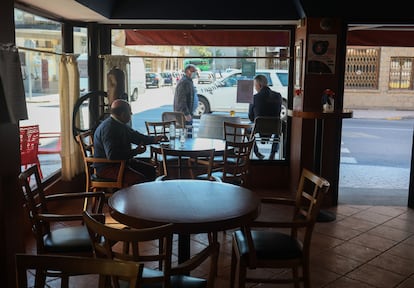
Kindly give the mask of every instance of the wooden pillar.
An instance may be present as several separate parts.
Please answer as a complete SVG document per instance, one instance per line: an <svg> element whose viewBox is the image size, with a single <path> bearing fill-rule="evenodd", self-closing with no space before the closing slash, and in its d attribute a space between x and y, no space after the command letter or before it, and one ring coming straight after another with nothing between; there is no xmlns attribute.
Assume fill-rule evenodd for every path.
<svg viewBox="0 0 414 288"><path fill-rule="evenodd" d="M20 252L24 252L25 248L24 243L25 243L24 234L25 228L23 219L24 216L22 204L22 197L18 190L17 178L20 168L19 135L19 128L17 124L7 123L0 123L0 137L2 141L0 152L0 157L1 161L0 168L0 243L2 243L2 247L0 259L3 269L0 270L0 278L2 282L2 287L16 287L15 274L15 253ZM14 10L14 0L6 0L2 2L0 13L0 24L2 28L0 34L0 43L15 43Z"/></svg>
<svg viewBox="0 0 414 288"><path fill-rule="evenodd" d="M294 74L300 79L295 79L296 89L303 90L300 108L295 109L304 112L314 112L314 118L302 117L292 117L291 158L291 187L295 190L302 166L305 167L326 178L331 184L330 192L325 200L324 207L337 206L339 177L340 151L342 120L340 113L343 108L343 100L346 46L346 26L340 18L303 18L302 25L296 30L296 45L301 47L302 61L295 59L298 63L295 68L302 67L302 71ZM323 120L319 120L322 112L322 94L325 89L332 89L335 93L335 111L339 116ZM315 153L320 149L320 157L315 160Z"/></svg>

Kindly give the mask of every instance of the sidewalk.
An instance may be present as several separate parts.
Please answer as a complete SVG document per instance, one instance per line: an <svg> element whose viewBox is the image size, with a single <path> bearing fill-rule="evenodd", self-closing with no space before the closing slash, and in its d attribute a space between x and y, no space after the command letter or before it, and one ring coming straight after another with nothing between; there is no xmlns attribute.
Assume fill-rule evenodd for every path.
<svg viewBox="0 0 414 288"><path fill-rule="evenodd" d="M350 109L353 110L353 118L372 119L380 119L393 120L410 119L414 119L414 110L380 110L374 109L370 110L354 109Z"/></svg>

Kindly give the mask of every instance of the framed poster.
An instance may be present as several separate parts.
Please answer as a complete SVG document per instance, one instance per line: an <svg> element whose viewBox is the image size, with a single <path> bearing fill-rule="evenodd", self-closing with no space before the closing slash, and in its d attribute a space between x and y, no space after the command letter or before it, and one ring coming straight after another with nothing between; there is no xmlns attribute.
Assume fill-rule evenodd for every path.
<svg viewBox="0 0 414 288"><path fill-rule="evenodd" d="M335 74L335 65L337 40L337 36L333 34L309 34L307 65L307 73L318 74Z"/></svg>
<svg viewBox="0 0 414 288"><path fill-rule="evenodd" d="M303 44L302 40L300 40L295 43L295 75L295 87L300 87L302 86L302 82L303 56Z"/></svg>

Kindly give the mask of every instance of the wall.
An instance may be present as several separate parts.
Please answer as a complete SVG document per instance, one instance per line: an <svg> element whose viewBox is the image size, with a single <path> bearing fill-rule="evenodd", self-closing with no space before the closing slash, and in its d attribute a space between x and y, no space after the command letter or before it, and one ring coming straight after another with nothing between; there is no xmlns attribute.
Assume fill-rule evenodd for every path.
<svg viewBox="0 0 414 288"><path fill-rule="evenodd" d="M389 81L390 59L392 57L414 57L414 48L388 47L381 47L380 58L379 85L377 90L346 89L344 92L344 108L355 109L387 109L414 110L414 90L389 90L388 85Z"/></svg>

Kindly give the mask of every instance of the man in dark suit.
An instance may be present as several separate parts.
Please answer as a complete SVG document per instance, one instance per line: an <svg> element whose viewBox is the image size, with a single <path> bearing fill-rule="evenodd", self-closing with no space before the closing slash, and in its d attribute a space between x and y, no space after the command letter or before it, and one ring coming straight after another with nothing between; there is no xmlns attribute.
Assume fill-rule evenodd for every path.
<svg viewBox="0 0 414 288"><path fill-rule="evenodd" d="M280 117L281 108L282 102L282 97L280 93L272 90L268 87L268 83L267 78L263 75L258 74L254 79L254 85L257 92L253 97L253 103L249 105L249 111L248 115L252 123L257 116L265 116ZM271 152L269 158L272 161L278 149L278 142L272 144ZM260 159L264 159L264 155L260 153L256 144L255 144L253 149L256 156Z"/></svg>

